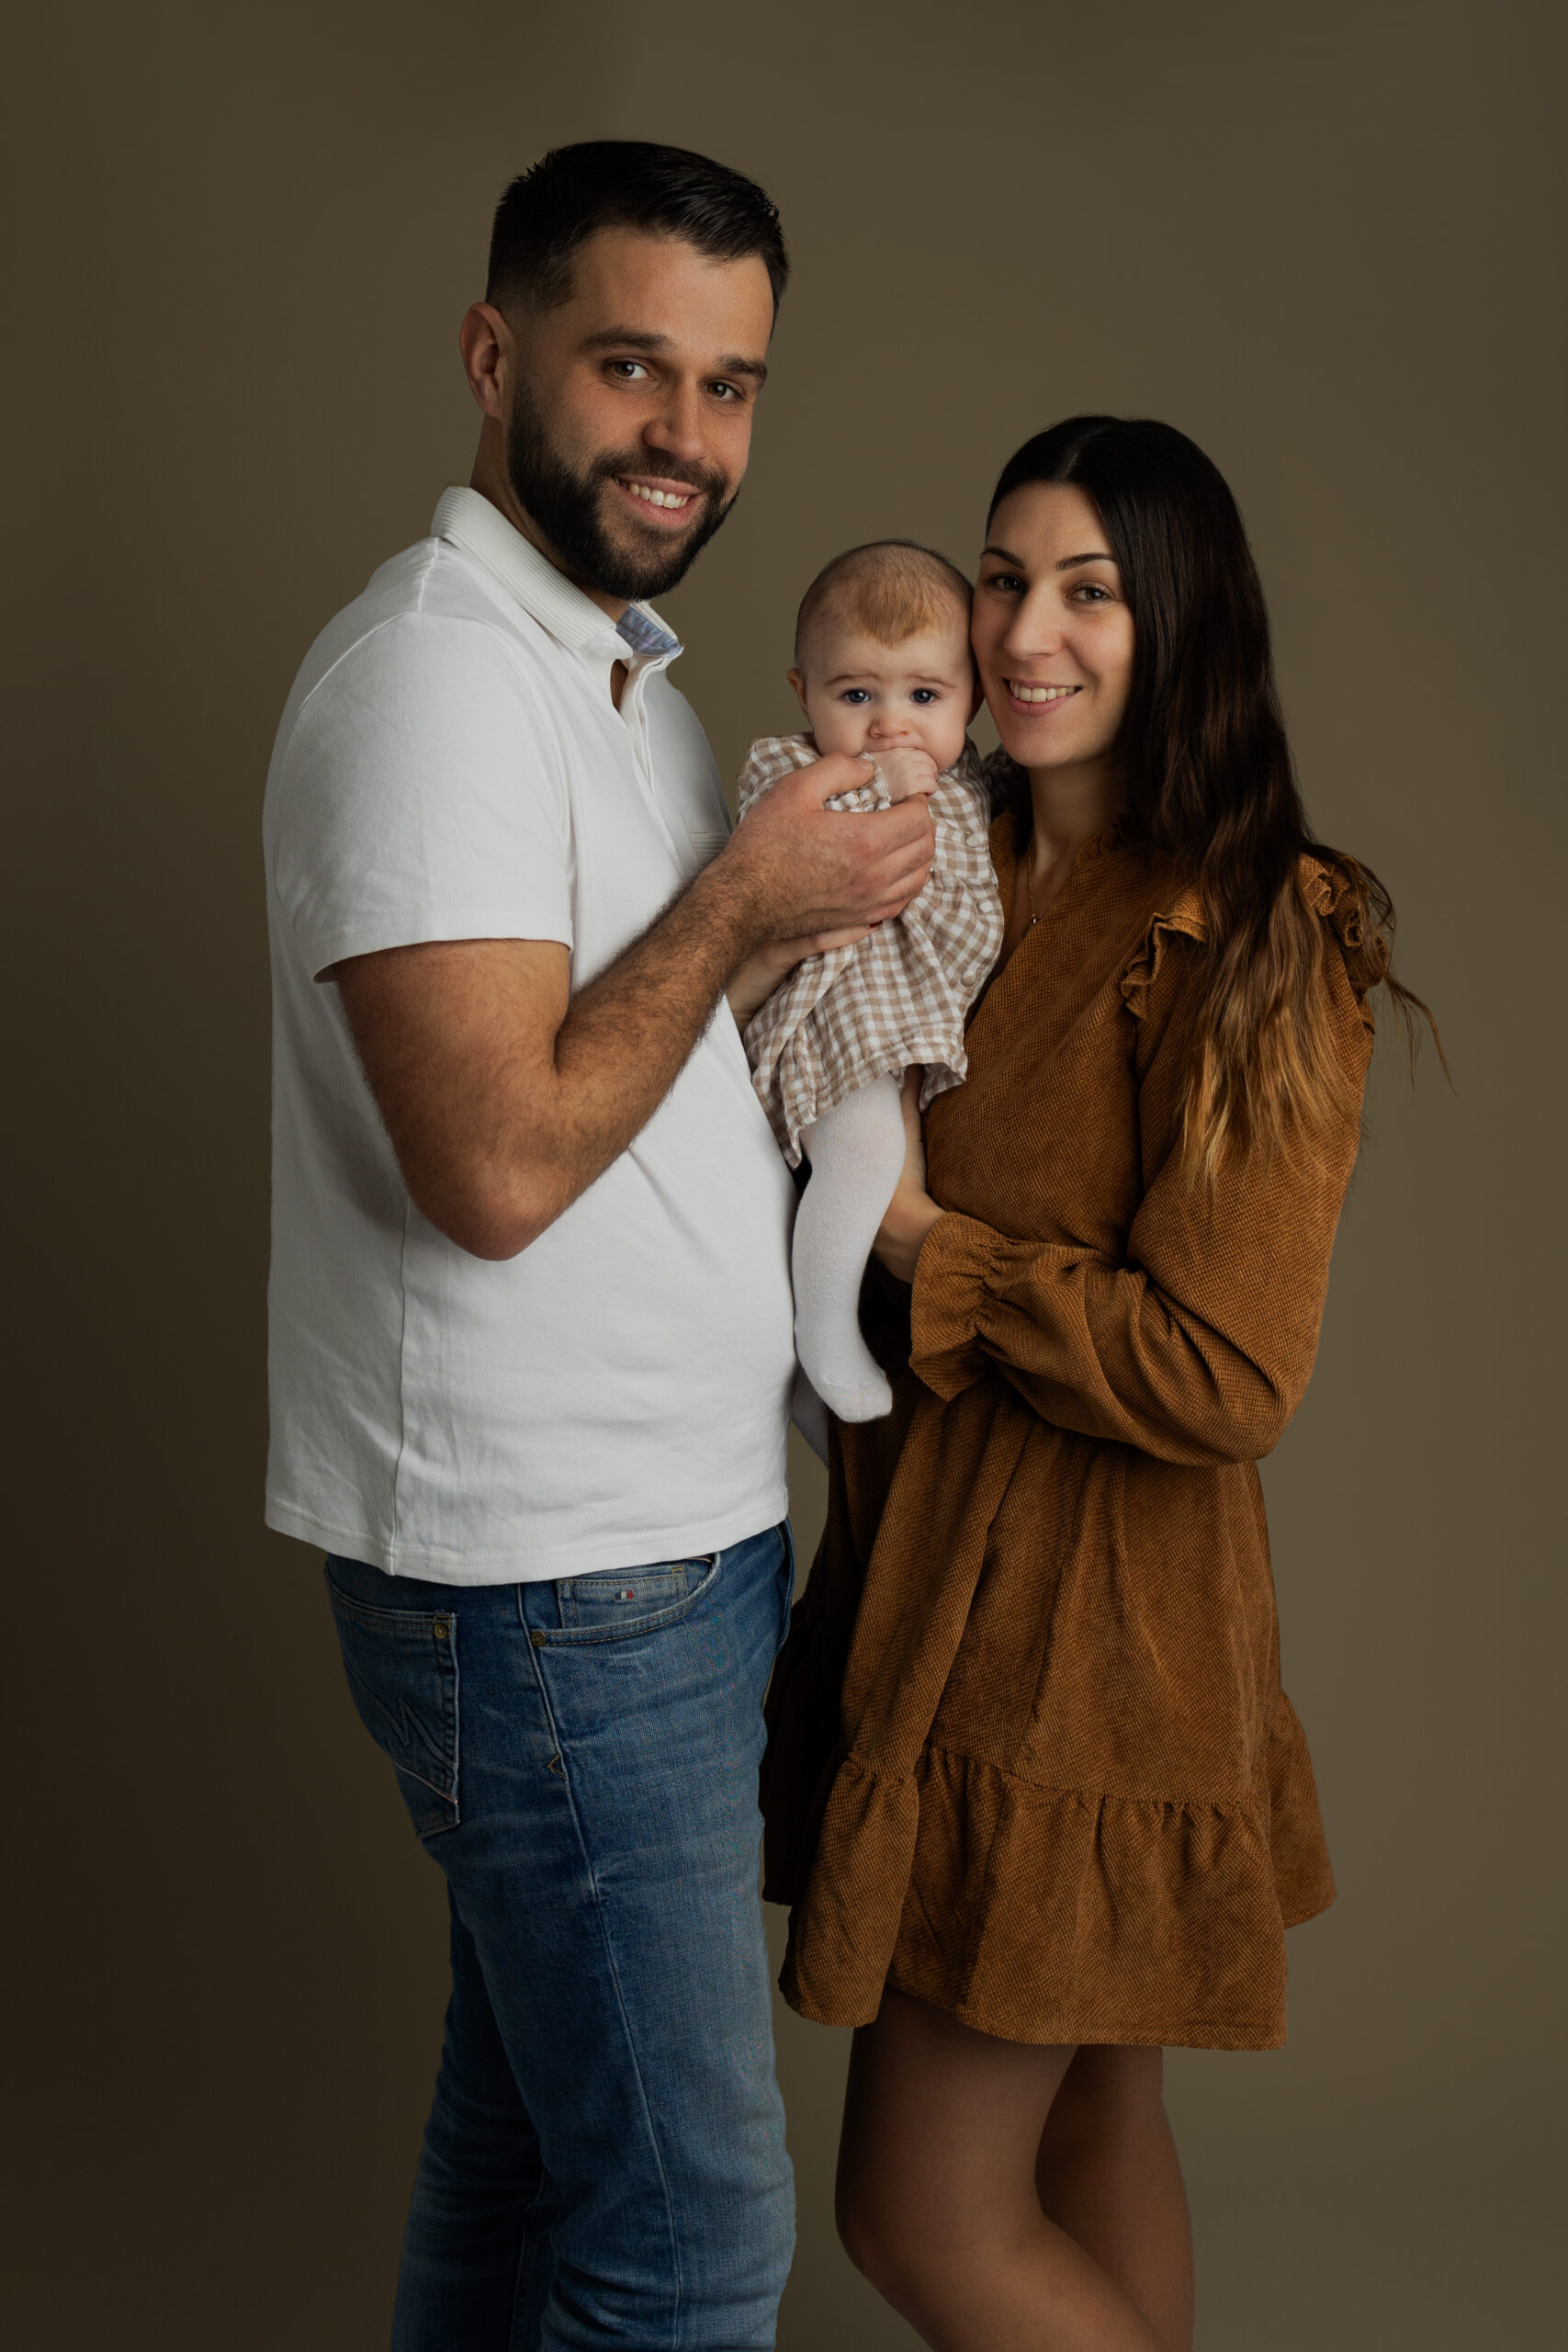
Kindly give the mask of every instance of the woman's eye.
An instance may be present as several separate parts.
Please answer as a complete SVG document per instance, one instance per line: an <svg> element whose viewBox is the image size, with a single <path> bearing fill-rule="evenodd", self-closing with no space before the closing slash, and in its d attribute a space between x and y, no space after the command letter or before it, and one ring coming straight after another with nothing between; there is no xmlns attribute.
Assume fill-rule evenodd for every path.
<svg viewBox="0 0 1568 2352"><path fill-rule="evenodd" d="M1074 594L1088 601L1111 601L1110 592L1102 586L1092 582L1081 582L1076 587Z"/></svg>
<svg viewBox="0 0 1568 2352"><path fill-rule="evenodd" d="M1017 593L1022 590L1024 584L1020 576L1010 572L998 572L985 576L982 583L986 588L1006 594Z"/></svg>

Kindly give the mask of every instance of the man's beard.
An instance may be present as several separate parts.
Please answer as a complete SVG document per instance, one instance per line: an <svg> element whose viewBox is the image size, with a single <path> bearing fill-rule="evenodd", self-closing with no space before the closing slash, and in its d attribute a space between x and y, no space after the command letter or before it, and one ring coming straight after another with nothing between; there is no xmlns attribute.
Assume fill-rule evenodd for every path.
<svg viewBox="0 0 1568 2352"><path fill-rule="evenodd" d="M525 385L518 385L505 437L505 465L512 492L570 576L598 592L634 602L664 594L678 583L727 516L736 493L724 500L725 478L717 470L661 458L656 470L660 478L691 485L702 498L701 520L676 540L649 526L646 548L620 545L601 519L604 484L617 475L636 476L650 472L647 452L634 449L600 456L577 472L551 442L543 417ZM639 526L628 517L634 534Z"/></svg>

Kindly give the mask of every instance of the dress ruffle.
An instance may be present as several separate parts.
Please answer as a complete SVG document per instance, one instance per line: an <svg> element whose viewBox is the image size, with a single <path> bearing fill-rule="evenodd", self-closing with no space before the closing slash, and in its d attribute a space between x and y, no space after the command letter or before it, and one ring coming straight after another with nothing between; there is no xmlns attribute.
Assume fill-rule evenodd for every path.
<svg viewBox="0 0 1568 2352"><path fill-rule="evenodd" d="M931 1747L912 1774L891 1779L852 1757L840 1767L822 1817L815 1863L795 1910L782 1983L792 2006L818 2022L851 2027L874 2018L885 1984L933 2003L985 2033L1033 2044L1117 2042L1248 2049L1277 2047L1285 2038L1284 1928L1321 1908L1333 1895L1325 1860L1305 1883L1271 1851L1269 1820L1256 1804L1194 1803L1155 1795L1113 1795L1040 1787L986 1760ZM1305 1757L1293 1715L1283 1734L1292 1770Z"/></svg>
<svg viewBox="0 0 1568 2352"><path fill-rule="evenodd" d="M1120 986L1122 999L1134 1017L1142 1020L1145 1015L1149 994L1156 981L1170 939L1181 936L1200 943L1207 936L1201 899L1195 888L1190 888L1174 898L1169 907L1153 919L1137 953L1122 976Z"/></svg>
<svg viewBox="0 0 1568 2352"><path fill-rule="evenodd" d="M1306 854L1300 859L1297 883L1310 910L1327 922L1338 944L1359 1003L1386 978L1391 956L1386 933L1369 917L1368 886L1359 867L1351 861ZM1208 934L1200 890L1190 886L1174 894L1168 908L1156 914L1121 980L1122 996L1134 1018L1143 1018L1170 940L1179 936L1201 943Z"/></svg>

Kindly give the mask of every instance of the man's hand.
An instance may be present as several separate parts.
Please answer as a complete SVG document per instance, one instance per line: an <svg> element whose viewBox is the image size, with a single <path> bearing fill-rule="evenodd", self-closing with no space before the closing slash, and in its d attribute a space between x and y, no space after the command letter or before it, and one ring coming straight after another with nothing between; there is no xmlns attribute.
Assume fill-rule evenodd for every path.
<svg viewBox="0 0 1568 2352"><path fill-rule="evenodd" d="M756 927L747 950L767 942L841 931L862 931L901 912L923 887L930 874L935 832L926 799L918 797L891 808L863 814L829 809L827 800L867 783L870 762L833 753L783 779L761 797L702 878L738 894L745 921Z"/></svg>

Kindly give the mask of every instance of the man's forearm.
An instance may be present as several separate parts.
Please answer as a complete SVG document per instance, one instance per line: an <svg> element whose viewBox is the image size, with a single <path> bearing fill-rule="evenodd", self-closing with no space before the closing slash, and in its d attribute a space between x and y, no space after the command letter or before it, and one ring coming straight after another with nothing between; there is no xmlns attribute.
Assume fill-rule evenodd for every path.
<svg viewBox="0 0 1568 2352"><path fill-rule="evenodd" d="M431 1223L470 1255L506 1260L528 1247L626 1149L673 1086L733 974L770 939L819 947L854 937L905 906L929 872L931 827L923 805L850 817L810 803L810 791L840 782L826 759L811 786L804 776L782 783L725 850L616 961L573 997L567 945L548 940L499 937L416 943L346 959L333 969L352 1035L412 1200Z"/></svg>
<svg viewBox="0 0 1568 2352"><path fill-rule="evenodd" d="M649 929L574 998L555 1040L552 1114L524 1145L528 1165L526 1190L537 1204L540 1231L575 1200L632 1141L668 1094L715 1012L733 972L756 943L756 917L729 874L710 866Z"/></svg>

